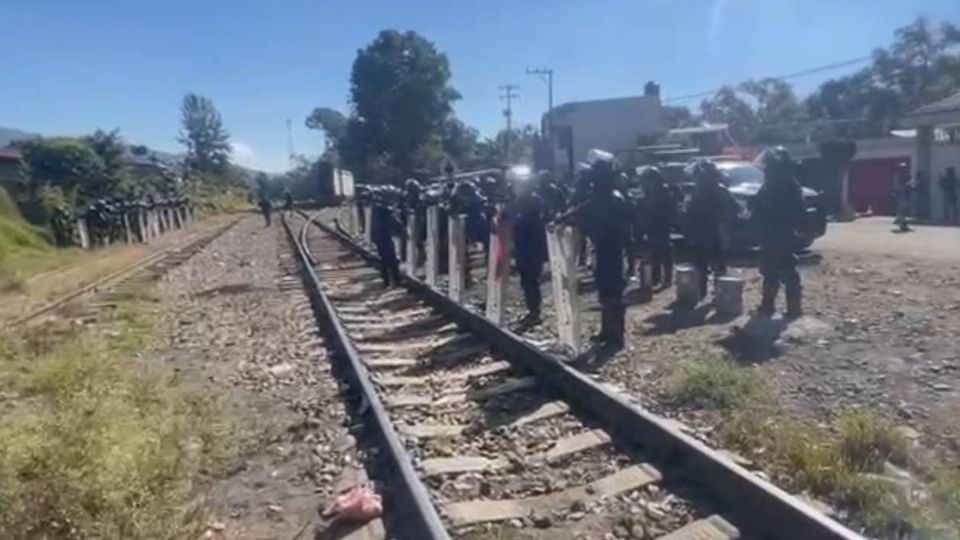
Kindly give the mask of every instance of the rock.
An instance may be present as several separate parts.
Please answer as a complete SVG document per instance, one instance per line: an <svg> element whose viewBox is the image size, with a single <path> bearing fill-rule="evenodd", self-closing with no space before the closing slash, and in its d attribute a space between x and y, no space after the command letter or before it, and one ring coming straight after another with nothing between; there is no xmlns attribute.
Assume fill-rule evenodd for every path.
<svg viewBox="0 0 960 540"><path fill-rule="evenodd" d="M629 537L633 540L645 540L650 538L645 528L642 524L637 523L633 525L630 529L629 533Z"/></svg>
<svg viewBox="0 0 960 540"><path fill-rule="evenodd" d="M278 521L282 520L283 509L281 505L271 504L266 507L266 514L267 518L274 521Z"/></svg>
<svg viewBox="0 0 960 540"><path fill-rule="evenodd" d="M666 517L666 513L657 506L653 505L649 505L646 510L647 516L656 521L661 521Z"/></svg>
<svg viewBox="0 0 960 540"><path fill-rule="evenodd" d="M570 510L573 512L585 512L587 509L586 504L581 500L575 500L570 506Z"/></svg>
<svg viewBox="0 0 960 540"><path fill-rule="evenodd" d="M533 514L532 519L533 525L538 528L549 528L552 524L552 519L550 515L545 513L538 513Z"/></svg>
<svg viewBox="0 0 960 540"><path fill-rule="evenodd" d="M952 388L950 385L942 383L937 383L932 385L933 389L937 391L944 392L946 392L952 390Z"/></svg>
<svg viewBox="0 0 960 540"><path fill-rule="evenodd" d="M578 521L584 518L586 514L585 512L581 511L576 511L578 512L573 512L567 515L567 519L568 519L572 521Z"/></svg>

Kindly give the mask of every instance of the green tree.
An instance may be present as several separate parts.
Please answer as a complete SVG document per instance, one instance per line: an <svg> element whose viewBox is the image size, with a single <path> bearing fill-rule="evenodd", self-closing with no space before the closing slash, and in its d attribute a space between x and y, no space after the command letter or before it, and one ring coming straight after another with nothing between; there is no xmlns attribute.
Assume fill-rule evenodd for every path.
<svg viewBox="0 0 960 540"><path fill-rule="evenodd" d="M310 129L322 131L324 135L324 150L322 159L336 163L339 163L340 159L337 149L343 139L347 126L347 119L343 114L336 110L325 107L316 107L305 120L305 125Z"/></svg>
<svg viewBox="0 0 960 540"><path fill-rule="evenodd" d="M530 125L526 125L520 128L514 128L509 132L505 129L498 132L494 138L487 138L478 144L478 158L485 164L489 166L507 164L532 163L534 149L537 133L534 127Z"/></svg>
<svg viewBox="0 0 960 540"><path fill-rule="evenodd" d="M783 142L800 140L804 139L804 130L800 124L804 117L804 109L795 94L791 85L783 80L772 78L765 78L758 80L746 81L739 86L740 90L750 96L755 101L754 112L754 123L752 137L756 142Z"/></svg>
<svg viewBox="0 0 960 540"><path fill-rule="evenodd" d="M83 141L99 156L103 163L103 170L97 190L105 196L124 195L131 195L134 190L130 173L125 157L126 153L126 146L117 129L108 132L98 129L94 134L84 137Z"/></svg>
<svg viewBox="0 0 960 540"><path fill-rule="evenodd" d="M178 141L186 147L186 162L189 170L202 174L221 175L227 173L230 162L230 152L229 135L225 128L220 114L210 99L189 92L184 98L181 107L181 115L182 127Z"/></svg>
<svg viewBox="0 0 960 540"><path fill-rule="evenodd" d="M746 144L752 141L752 135L756 120L756 115L750 103L740 97L735 89L729 86L725 86L718 91L715 96L709 99L702 101L700 106L702 119L707 122L714 123L728 123L728 131L735 141L741 144Z"/></svg>
<svg viewBox="0 0 960 540"><path fill-rule="evenodd" d="M104 161L84 140L72 138L44 138L30 141L23 146L24 171L32 193L38 194L49 188L58 188L71 204L77 204L108 194L102 181L105 170Z"/></svg>
<svg viewBox="0 0 960 540"><path fill-rule="evenodd" d="M461 96L449 84L451 74L448 58L433 43L416 33L384 30L364 49L359 50L351 71L351 100L354 115L348 120L339 149L340 155L350 169L370 173L375 171L395 177L411 174L416 167L421 147L442 131L444 122L452 112L452 103Z"/></svg>
<svg viewBox="0 0 960 540"><path fill-rule="evenodd" d="M960 46L960 30L953 24L945 22L935 29L926 18L920 17L910 24L895 30L895 40L889 49L879 49L874 52L872 71L881 85L897 92L907 109L917 107L944 97L956 91L960 83L960 57L957 53Z"/></svg>

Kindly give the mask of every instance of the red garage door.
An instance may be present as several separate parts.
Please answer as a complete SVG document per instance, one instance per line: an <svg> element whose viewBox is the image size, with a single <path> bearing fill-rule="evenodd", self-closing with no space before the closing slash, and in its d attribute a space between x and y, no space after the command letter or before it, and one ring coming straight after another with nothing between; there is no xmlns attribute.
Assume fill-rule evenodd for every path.
<svg viewBox="0 0 960 540"><path fill-rule="evenodd" d="M909 163L909 158L886 158L882 159L859 160L852 162L849 171L849 200L850 204L856 212L865 212L871 208L874 214L887 215L894 215L896 207L894 196L894 190L898 164L905 162Z"/></svg>

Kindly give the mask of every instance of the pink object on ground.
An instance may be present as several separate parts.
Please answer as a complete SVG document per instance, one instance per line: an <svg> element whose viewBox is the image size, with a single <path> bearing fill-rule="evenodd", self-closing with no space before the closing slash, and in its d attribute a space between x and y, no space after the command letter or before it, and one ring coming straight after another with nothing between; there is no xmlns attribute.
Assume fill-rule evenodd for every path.
<svg viewBox="0 0 960 540"><path fill-rule="evenodd" d="M354 487L349 491L337 497L333 510L336 520L350 522L365 522L382 515L382 501L381 496L377 494L368 486L364 485Z"/></svg>

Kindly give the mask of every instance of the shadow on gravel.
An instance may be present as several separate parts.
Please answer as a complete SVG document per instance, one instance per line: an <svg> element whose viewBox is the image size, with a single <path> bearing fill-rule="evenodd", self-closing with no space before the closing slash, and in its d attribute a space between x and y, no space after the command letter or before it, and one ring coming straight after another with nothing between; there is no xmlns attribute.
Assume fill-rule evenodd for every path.
<svg viewBox="0 0 960 540"><path fill-rule="evenodd" d="M569 362L569 365L582 372L596 372L614 357L623 348L609 345L595 345Z"/></svg>
<svg viewBox="0 0 960 540"><path fill-rule="evenodd" d="M743 363L763 363L777 357L782 353L779 344L780 335L790 326L790 319L752 316L743 327L734 326L728 336L717 341L736 361Z"/></svg>
<svg viewBox="0 0 960 540"><path fill-rule="evenodd" d="M220 295L235 295L248 293L257 290L270 290L262 287L255 287L250 283L236 283L234 284L227 284L203 290L192 295L193 298L198 299L203 299Z"/></svg>
<svg viewBox="0 0 960 540"><path fill-rule="evenodd" d="M673 302L667 307L669 311L658 313L646 318L644 322L652 326L644 334L649 335L661 335L673 333L683 329L706 325L724 324L733 320L735 316L722 316L714 311L712 302L705 302L691 308L682 305L677 302Z"/></svg>

